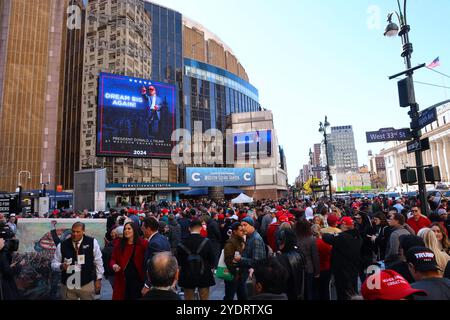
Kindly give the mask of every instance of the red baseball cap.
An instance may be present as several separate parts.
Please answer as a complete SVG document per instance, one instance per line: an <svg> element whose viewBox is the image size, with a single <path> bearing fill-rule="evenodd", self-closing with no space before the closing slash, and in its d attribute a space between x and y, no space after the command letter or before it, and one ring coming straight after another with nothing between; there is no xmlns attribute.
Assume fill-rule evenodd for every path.
<svg viewBox="0 0 450 320"><path fill-rule="evenodd" d="M427 295L425 291L421 290L413 289L409 283L399 274L392 270L383 270L368 277L361 286L361 293L365 301L366 300L400 300L414 294Z"/></svg>
<svg viewBox="0 0 450 320"><path fill-rule="evenodd" d="M224 214L219 214L218 217L219 220L224 220L225 218Z"/></svg>
<svg viewBox="0 0 450 320"><path fill-rule="evenodd" d="M339 223L339 219L336 215L332 214L328 216L327 221L328 225L333 226L337 225L338 221Z"/></svg>
<svg viewBox="0 0 450 320"><path fill-rule="evenodd" d="M354 222L352 218L350 217L343 217L339 223L337 224L341 225L352 226L354 225Z"/></svg>
<svg viewBox="0 0 450 320"><path fill-rule="evenodd" d="M164 214L166 214L170 211L166 208L164 208L160 211Z"/></svg>

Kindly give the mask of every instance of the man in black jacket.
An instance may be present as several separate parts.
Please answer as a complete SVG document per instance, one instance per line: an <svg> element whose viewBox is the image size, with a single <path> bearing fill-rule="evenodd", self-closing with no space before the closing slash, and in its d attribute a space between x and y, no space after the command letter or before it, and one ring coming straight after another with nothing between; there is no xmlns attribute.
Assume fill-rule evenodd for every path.
<svg viewBox="0 0 450 320"><path fill-rule="evenodd" d="M208 238L211 242L211 245L214 252L216 258L213 264L213 268L216 268L220 257L221 249L221 243L222 239L220 227L218 221L218 214L216 213L210 213L213 215L207 224L207 228Z"/></svg>
<svg viewBox="0 0 450 320"><path fill-rule="evenodd" d="M201 236L200 231L203 223L199 220L193 220L190 225L190 236L180 244L177 249L177 259L180 266L179 282L179 286L184 288L185 300L194 300L195 287L198 289L201 300L209 300L209 287L214 286L215 282L212 269L216 258L210 240Z"/></svg>
<svg viewBox="0 0 450 320"><path fill-rule="evenodd" d="M280 247L281 255L277 256L281 264L285 267L288 272L288 279L285 290L288 300L304 300L305 282L305 278L306 258L296 244L297 241L295 232L291 229L283 229L280 233Z"/></svg>
<svg viewBox="0 0 450 320"><path fill-rule="evenodd" d="M178 220L178 222L181 228L181 241L186 240L189 235L189 231L190 219L190 212L186 211L185 211L181 213L182 217Z"/></svg>
<svg viewBox="0 0 450 320"><path fill-rule="evenodd" d="M352 218L348 217L343 217L341 221L341 228L343 232L337 235L329 234L324 234L323 239L325 242L333 246L331 256L331 271L335 279L337 295L338 300L350 300L351 297L357 294L357 282L361 261L361 252L362 240L358 232L355 228Z"/></svg>

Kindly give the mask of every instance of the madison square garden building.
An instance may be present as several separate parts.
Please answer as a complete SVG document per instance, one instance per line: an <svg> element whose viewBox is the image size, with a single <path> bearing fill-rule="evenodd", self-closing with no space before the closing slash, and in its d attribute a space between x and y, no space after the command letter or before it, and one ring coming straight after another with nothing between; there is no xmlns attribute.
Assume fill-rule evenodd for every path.
<svg viewBox="0 0 450 320"><path fill-rule="evenodd" d="M231 114L262 111L256 88L250 84L248 75L230 48L206 28L175 11L149 2L138 0L111 0L67 1L43 0L48 10L38 10L50 32L43 40L42 54L53 57L42 61L42 68L29 76L49 82L43 87L33 87L35 96L43 100L35 100L37 116L42 121L33 120L37 141L30 143L25 127L16 126L16 134L3 120L0 134L10 154L21 154L24 147L37 149L33 156L7 157L0 169L12 172L11 177L0 177L0 190L12 191L15 187L18 172L22 170L31 171L32 178L23 188L40 189L41 176L51 175L49 189L61 184L64 190L73 190L75 172L90 169L106 169L106 199L111 207L123 201L135 206L142 201L161 200L175 200L179 193L190 189L186 182L184 167L178 167L170 160L170 151L175 144L170 141L172 130L182 127L192 132L196 121L202 122L202 130L217 129L223 132L231 126ZM13 51L22 46L31 45L26 42L12 42L13 34L20 33L20 28L32 27L32 20L21 26L13 21L2 20L0 44L1 59L0 69L7 72L0 79L1 119L8 117L13 97L19 97L18 112L26 115L27 96L14 95L14 72L11 67L16 63L15 70L27 72L25 62L13 61ZM21 11L24 0L3 0L0 8L2 16ZM76 28L66 27L63 22L76 15ZM12 139L11 135L20 134L22 129L24 140ZM28 166L19 165L28 157L33 162ZM270 149L278 151L277 144ZM69 6L79 8L70 11ZM156 98L152 91L156 87Z"/></svg>

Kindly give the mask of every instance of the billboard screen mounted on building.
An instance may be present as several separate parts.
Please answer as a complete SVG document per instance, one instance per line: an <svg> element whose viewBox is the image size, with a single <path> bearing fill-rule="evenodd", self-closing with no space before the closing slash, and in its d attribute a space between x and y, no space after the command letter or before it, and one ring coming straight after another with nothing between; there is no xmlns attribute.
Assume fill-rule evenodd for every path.
<svg viewBox="0 0 450 320"><path fill-rule="evenodd" d="M260 130L262 131L257 131L242 133L236 133L233 135L234 141L234 156L235 160L251 160L264 159L270 157L272 154L272 130Z"/></svg>
<svg viewBox="0 0 450 320"><path fill-rule="evenodd" d="M101 73L99 78L97 124L97 156L108 157L170 158L172 148L175 142L171 142L171 134L176 128L175 120L176 86L148 80L105 73Z"/></svg>
<svg viewBox="0 0 450 320"><path fill-rule="evenodd" d="M186 181L190 187L226 187L255 186L255 170L252 168L186 168Z"/></svg>

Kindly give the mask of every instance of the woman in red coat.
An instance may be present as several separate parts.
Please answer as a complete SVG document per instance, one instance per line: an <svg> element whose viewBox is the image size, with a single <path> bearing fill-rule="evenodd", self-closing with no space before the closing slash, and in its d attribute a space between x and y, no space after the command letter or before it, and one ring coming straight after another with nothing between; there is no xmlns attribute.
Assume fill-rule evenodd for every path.
<svg viewBox="0 0 450 320"><path fill-rule="evenodd" d="M138 300L141 296L141 291L144 285L145 270L144 269L144 257L147 246L147 241L139 237L139 232L134 222L129 221L124 226L123 239L116 243L114 248L112 257L109 264L115 273L115 280L113 290L113 300Z"/></svg>

